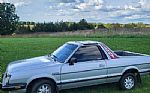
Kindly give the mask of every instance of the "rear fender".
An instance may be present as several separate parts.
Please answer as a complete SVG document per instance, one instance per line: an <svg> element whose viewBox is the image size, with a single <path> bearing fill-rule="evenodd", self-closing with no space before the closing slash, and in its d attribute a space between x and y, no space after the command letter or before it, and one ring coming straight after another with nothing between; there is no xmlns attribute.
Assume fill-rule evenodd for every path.
<svg viewBox="0 0 150 93"><path fill-rule="evenodd" d="M130 67L126 67L122 72L122 76L127 70L133 69L137 70L139 73L139 69L135 66L128 66Z"/></svg>

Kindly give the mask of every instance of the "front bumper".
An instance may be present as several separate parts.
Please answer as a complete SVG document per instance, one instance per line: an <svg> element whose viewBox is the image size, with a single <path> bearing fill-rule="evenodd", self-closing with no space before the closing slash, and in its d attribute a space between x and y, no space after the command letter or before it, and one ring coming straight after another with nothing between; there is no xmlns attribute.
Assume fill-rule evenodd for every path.
<svg viewBox="0 0 150 93"><path fill-rule="evenodd" d="M13 84L9 84L5 86L2 86L2 83L0 83L0 90L7 91L17 90L21 89L25 89L27 84L25 83L19 83Z"/></svg>

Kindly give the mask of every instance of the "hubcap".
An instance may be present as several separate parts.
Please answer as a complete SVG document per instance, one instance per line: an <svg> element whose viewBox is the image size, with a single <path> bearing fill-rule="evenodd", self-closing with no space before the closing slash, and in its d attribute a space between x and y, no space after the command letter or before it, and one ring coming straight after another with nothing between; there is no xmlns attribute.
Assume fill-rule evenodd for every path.
<svg viewBox="0 0 150 93"><path fill-rule="evenodd" d="M126 90L127 89L132 89L134 87L135 81L134 83L134 78L131 76L127 76L129 77L125 78L124 82Z"/></svg>
<svg viewBox="0 0 150 93"><path fill-rule="evenodd" d="M44 84L42 85L38 88L37 93L51 93L51 88L48 84Z"/></svg>

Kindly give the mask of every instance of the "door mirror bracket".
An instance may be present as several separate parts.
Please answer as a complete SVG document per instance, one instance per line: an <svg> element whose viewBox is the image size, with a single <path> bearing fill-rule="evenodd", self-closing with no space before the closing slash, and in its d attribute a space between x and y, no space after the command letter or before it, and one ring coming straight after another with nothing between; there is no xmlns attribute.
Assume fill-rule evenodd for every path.
<svg viewBox="0 0 150 93"><path fill-rule="evenodd" d="M74 63L77 63L77 59L75 58L71 58L69 62L69 65L74 65Z"/></svg>

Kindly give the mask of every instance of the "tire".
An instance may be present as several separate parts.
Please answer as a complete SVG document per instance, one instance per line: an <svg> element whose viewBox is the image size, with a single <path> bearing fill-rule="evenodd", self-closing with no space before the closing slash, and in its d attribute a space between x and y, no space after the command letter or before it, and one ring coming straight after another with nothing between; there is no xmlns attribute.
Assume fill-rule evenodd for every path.
<svg viewBox="0 0 150 93"><path fill-rule="evenodd" d="M52 82L48 80L38 80L38 81L34 83L29 91L29 93L56 93L55 87L53 83L54 82Z"/></svg>
<svg viewBox="0 0 150 93"><path fill-rule="evenodd" d="M137 84L137 77L132 73L128 73L124 75L123 76L120 81L119 84L120 82L120 88L124 90L130 90L134 88L135 88L135 87Z"/></svg>

